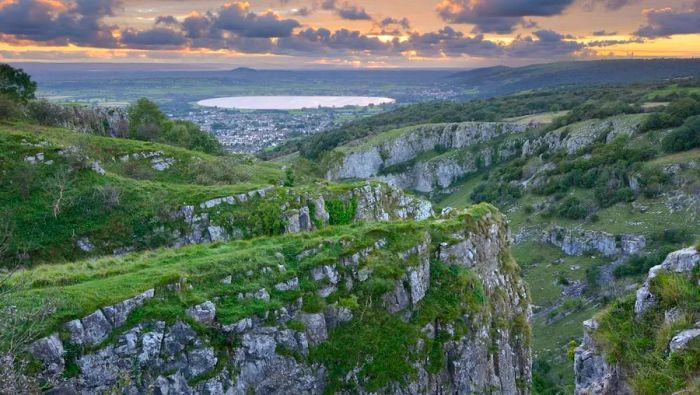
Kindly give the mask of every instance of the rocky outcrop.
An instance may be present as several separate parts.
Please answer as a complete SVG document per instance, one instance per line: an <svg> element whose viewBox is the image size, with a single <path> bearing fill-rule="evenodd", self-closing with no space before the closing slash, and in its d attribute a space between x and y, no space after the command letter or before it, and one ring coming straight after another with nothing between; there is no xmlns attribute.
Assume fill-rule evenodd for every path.
<svg viewBox="0 0 700 395"><path fill-rule="evenodd" d="M501 136L525 131L529 126L516 123L486 122L463 122L465 123L433 124L415 126L401 132L398 136L376 141L370 140L355 147L349 146L349 151L338 160L330 165L327 174L327 179L365 179L378 175L384 168L407 162L412 160L422 153L438 149L449 149L462 148L490 141Z"/></svg>
<svg viewBox="0 0 700 395"><path fill-rule="evenodd" d="M597 120L590 120L567 126L557 129L542 136L525 140L522 146L522 156L525 157L535 155L537 151L545 147L551 152L565 150L568 154L572 154L601 140L609 143L617 137L624 135L631 136L637 131L643 118L637 115L629 115L627 116L618 116L607 119Z"/></svg>
<svg viewBox="0 0 700 395"><path fill-rule="evenodd" d="M633 393L625 381L625 375L618 363L609 363L605 356L605 351L595 340L595 334L600 325L598 319L592 319L584 322L584 336L582 344L575 349L574 369L576 377L576 394L629 394ZM630 311L630 320L639 320L644 318L644 314L657 304L657 297L652 292L651 281L662 272L689 274L700 264L700 254L694 247L670 253L663 263L650 269L648 276L643 286L637 290L634 306L634 311ZM700 322L696 322L693 328L683 329L671 337L667 349L667 354L682 351L695 339L700 337ZM664 327L669 328L680 320L684 313L675 306L663 312L663 322L657 322L656 326L660 329Z"/></svg>
<svg viewBox="0 0 700 395"><path fill-rule="evenodd" d="M635 314L638 316L642 315L648 309L656 304L656 297L652 292L650 288L650 282L662 271L677 273L690 273L700 262L700 255L694 247L689 248L673 252L659 265L652 267L643 286L637 290L635 304Z"/></svg>
<svg viewBox="0 0 700 395"><path fill-rule="evenodd" d="M388 132L389 137L380 136L364 141L360 141L335 150L328 161L326 178L331 179L360 179L375 178L405 189L434 194L448 192L457 181L481 170L514 158L536 156L543 150L554 152L563 150L571 154L600 141L611 142L617 136L634 134L638 129L642 119L639 115L624 115L602 120L591 120L571 125L545 133L524 133L532 126L523 124L472 122L453 124L424 125L401 131ZM426 158L421 154L440 149L448 152Z"/></svg>
<svg viewBox="0 0 700 395"><path fill-rule="evenodd" d="M574 358L575 384L575 394L580 395L623 395L632 394L631 390L624 384L620 378L619 366L612 364L608 364L604 357L598 349L592 336L593 332L598 328L599 323L594 319L583 322L584 330L584 334L583 343L575 349Z"/></svg>
<svg viewBox="0 0 700 395"><path fill-rule="evenodd" d="M553 226L542 233L542 241L549 243L558 247L567 255L580 256L589 253L598 253L606 257L622 257L637 254L646 247L646 238L642 235L623 234L618 236L605 232L580 229L571 229L558 226Z"/></svg>
<svg viewBox="0 0 700 395"><path fill-rule="evenodd" d="M531 369L529 334L530 307L527 292L508 253L508 233L505 220L499 215L488 213L473 221L453 213L454 218L435 221L434 225L407 227L402 241L379 238L371 245L350 240L340 242L346 252L335 261L317 258L320 249L308 250L297 258L302 262L294 276L284 277L288 271L263 268L255 281L264 282L268 276L276 292L296 292L296 299L258 314L246 316L232 323L220 322L218 307L246 301L246 294L229 301L222 296L187 308L184 316L169 322L147 317L132 327L119 329L118 321L102 313L116 306L131 306L146 294L158 303L183 286L162 287L97 312L65 326L67 333L78 322L89 335L80 337L52 335L34 342L28 351L45 364L45 374L64 376L54 390L63 393L99 393L106 392L180 394L275 394L290 393L321 394L340 384L358 393L416 394L477 393L528 394ZM356 366L341 375L333 374L313 350L322 350L336 340L336 330L351 323L356 326L372 325L363 321L368 308L394 316L408 325L418 322L428 296L447 280L443 275L433 278L435 264L470 272L477 282L462 290L465 301L461 312L451 321L436 319L420 324L418 334L401 357L412 364L403 380L391 382L378 389L367 390L363 366L372 362L372 356L361 354L366 359L353 360ZM377 299L376 306L371 308L372 298L356 300L360 307L348 307L330 296L365 289L371 281L383 279L385 269L375 271L377 259L399 273L390 289ZM312 310L306 307L306 298L328 298L325 308ZM76 354L73 350L68 361L64 348L90 344ZM67 364L77 365L77 372L67 379L63 373ZM467 303L473 292L477 292L478 299ZM433 238L438 232L446 232L445 237ZM263 288L249 296L257 299ZM231 287L230 279L219 283ZM436 354L440 359L427 365ZM126 311L130 307L120 307L115 310ZM404 247L405 240L416 240Z"/></svg>

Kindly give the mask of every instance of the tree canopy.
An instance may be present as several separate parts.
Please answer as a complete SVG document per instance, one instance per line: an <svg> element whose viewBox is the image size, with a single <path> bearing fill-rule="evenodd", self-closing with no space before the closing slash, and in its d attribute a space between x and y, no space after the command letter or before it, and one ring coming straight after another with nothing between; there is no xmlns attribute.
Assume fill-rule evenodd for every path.
<svg viewBox="0 0 700 395"><path fill-rule="evenodd" d="M0 94L8 97L11 99L22 102L26 102L35 98L35 93L38 85L31 79L30 75L25 72L21 69L17 69L7 64L0 64Z"/></svg>

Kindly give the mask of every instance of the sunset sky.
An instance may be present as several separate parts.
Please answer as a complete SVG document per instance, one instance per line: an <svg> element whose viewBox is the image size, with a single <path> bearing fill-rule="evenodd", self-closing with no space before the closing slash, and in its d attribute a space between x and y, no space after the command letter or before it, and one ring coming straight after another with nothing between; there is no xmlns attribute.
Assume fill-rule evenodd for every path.
<svg viewBox="0 0 700 395"><path fill-rule="evenodd" d="M471 67L499 64L516 65L571 59L587 59L611 57L700 57L700 0L346 0L257 0L228 2L205 0L0 0L0 60L12 62L28 61L93 62L161 62L191 64L205 63L275 68L350 67Z"/></svg>

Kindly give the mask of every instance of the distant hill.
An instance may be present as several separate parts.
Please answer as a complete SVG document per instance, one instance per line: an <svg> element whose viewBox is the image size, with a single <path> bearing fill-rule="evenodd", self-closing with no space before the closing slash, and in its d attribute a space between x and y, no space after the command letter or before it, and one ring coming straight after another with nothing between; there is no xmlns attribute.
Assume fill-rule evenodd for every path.
<svg viewBox="0 0 700 395"><path fill-rule="evenodd" d="M256 73L258 70L252 68L246 67L239 67L229 71L232 73Z"/></svg>
<svg viewBox="0 0 700 395"><path fill-rule="evenodd" d="M531 65L522 67L512 67L498 66L471 70L453 74L445 78L451 83L462 87L474 89L476 97L487 97L533 89L578 85L619 84L641 83L692 77L700 78L700 59L667 59L645 60L626 59L619 60L578 61Z"/></svg>

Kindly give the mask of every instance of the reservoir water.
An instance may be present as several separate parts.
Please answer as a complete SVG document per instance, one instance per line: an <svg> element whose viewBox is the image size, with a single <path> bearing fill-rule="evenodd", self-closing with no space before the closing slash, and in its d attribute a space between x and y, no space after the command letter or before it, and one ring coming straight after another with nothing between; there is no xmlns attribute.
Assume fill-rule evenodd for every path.
<svg viewBox="0 0 700 395"><path fill-rule="evenodd" d="M238 97L226 97L201 100L197 104L204 107L214 107L228 109L269 110L291 110L319 108L339 108L347 106L357 106L364 107L372 105L395 103L394 99L382 97L346 96L240 96Z"/></svg>

